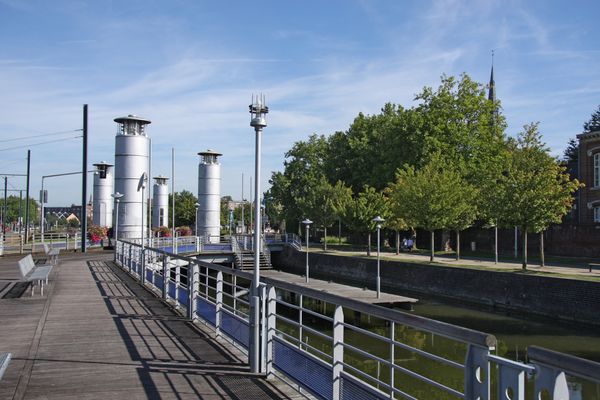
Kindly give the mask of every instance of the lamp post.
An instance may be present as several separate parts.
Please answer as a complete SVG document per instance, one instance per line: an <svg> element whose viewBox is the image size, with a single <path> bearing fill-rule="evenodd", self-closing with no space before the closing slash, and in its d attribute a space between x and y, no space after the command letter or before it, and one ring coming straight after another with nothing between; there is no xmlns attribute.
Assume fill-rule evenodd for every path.
<svg viewBox="0 0 600 400"><path fill-rule="evenodd" d="M250 327L249 360L251 371L254 373L259 373L261 369L260 354L260 300L259 296L260 270L260 251L261 247L260 242L261 238L260 233L260 219L256 217L255 222L254 237L254 266L251 292L250 307ZM249 107L249 111L251 115L250 125L255 129L255 188L254 193L256 197L254 203L256 215L260 212L260 196L261 190L260 186L261 176L261 136L263 129L267 126L266 119L266 115L269 111L265 103L265 99L263 95L252 98L252 103Z"/></svg>
<svg viewBox="0 0 600 400"><path fill-rule="evenodd" d="M198 228L198 212L200 205L197 201L195 204L195 212L196 210L195 219L195 233L196 237L199 237Z"/></svg>
<svg viewBox="0 0 600 400"><path fill-rule="evenodd" d="M309 219L308 218L301 222L305 225L306 235L306 276L305 280L307 284L309 281L309 230L310 224L314 223Z"/></svg>
<svg viewBox="0 0 600 400"><path fill-rule="evenodd" d="M147 176L146 172L143 172L139 180L138 187L139 188L137 188L140 193L141 190L141 197L142 201L141 208L141 218L141 240L142 252L144 248L145 233L144 224L145 221L144 206L145 199L144 195L144 191L146 186L147 180Z"/></svg>
<svg viewBox="0 0 600 400"><path fill-rule="evenodd" d="M377 298L381 298L380 281L380 235L381 225L385 220L380 216L376 216L372 221L376 223L377 235L377 273L376 284Z"/></svg>
<svg viewBox="0 0 600 400"><path fill-rule="evenodd" d="M114 198L116 204L115 207L115 215L114 232L115 248L114 246L115 252L115 261L116 259L117 248L118 242L118 236L119 214L119 205L120 199L125 195L118 192L115 193L110 196Z"/></svg>

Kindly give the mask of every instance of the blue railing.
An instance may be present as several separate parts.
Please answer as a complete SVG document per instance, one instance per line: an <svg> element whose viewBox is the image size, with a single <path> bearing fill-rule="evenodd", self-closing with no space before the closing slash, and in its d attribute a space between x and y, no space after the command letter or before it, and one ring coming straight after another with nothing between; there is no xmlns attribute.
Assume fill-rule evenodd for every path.
<svg viewBox="0 0 600 400"><path fill-rule="evenodd" d="M274 279L261 279L261 338L260 347L261 371L268 375L285 377L319 398L328 399L491 399L525 399L526 387L531 386L527 398L569 399L575 381L593 385L600 384L600 364L537 347L529 347L529 363L518 362L494 355L496 339L491 335L394 310L364 303ZM142 249L139 245L120 241L117 246L116 263L191 319L200 321L214 329L218 337L225 338L243 350L248 349L250 332L248 295L253 274L151 248Z"/></svg>

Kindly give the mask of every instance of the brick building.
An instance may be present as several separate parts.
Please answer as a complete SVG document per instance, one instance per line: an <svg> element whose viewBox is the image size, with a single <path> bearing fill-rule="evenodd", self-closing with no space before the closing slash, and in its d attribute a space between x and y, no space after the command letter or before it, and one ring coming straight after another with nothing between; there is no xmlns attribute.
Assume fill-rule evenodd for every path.
<svg viewBox="0 0 600 400"><path fill-rule="evenodd" d="M579 143L579 180L585 184L584 188L580 189L577 208L578 207L579 225L596 225L600 226L600 129L592 132L583 133L577 136Z"/></svg>

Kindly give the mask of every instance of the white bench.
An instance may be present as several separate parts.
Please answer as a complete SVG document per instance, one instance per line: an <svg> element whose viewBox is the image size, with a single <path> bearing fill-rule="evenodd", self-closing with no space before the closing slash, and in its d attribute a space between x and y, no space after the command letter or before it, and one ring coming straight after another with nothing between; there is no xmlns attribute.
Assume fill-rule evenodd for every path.
<svg viewBox="0 0 600 400"><path fill-rule="evenodd" d="M56 264L58 260L58 256L60 252L60 249L50 247L48 244L44 243L43 246L45 254L50 260L51 264L56 265Z"/></svg>
<svg viewBox="0 0 600 400"><path fill-rule="evenodd" d="M0 353L0 380L2 379L3 375L5 372L11 359L11 353Z"/></svg>
<svg viewBox="0 0 600 400"><path fill-rule="evenodd" d="M41 288L40 294L43 295L43 291L44 281L47 285L49 275L53 267L54 266L50 264L46 265L36 266L32 257L30 254L18 261L18 265L22 280L28 282L32 282L32 296L34 293L34 283L36 282L40 284Z"/></svg>

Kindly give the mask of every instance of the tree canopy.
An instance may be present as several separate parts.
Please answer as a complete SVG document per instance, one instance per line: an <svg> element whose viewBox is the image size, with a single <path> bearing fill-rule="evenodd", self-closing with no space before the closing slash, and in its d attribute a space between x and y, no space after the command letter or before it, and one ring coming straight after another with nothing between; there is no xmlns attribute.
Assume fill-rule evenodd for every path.
<svg viewBox="0 0 600 400"><path fill-rule="evenodd" d="M600 129L600 105L599 105L596 111L593 112L590 118L591 119L587 121L583 124L584 132L590 132L599 131Z"/></svg>

